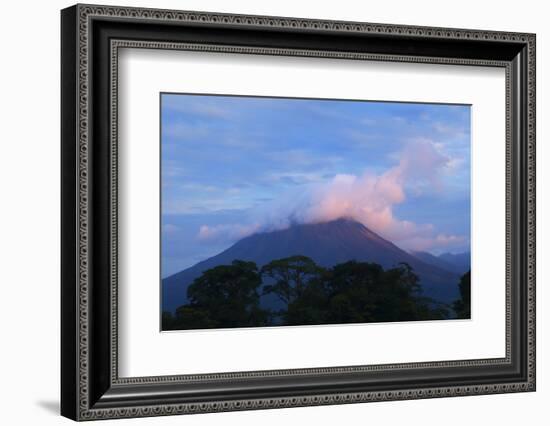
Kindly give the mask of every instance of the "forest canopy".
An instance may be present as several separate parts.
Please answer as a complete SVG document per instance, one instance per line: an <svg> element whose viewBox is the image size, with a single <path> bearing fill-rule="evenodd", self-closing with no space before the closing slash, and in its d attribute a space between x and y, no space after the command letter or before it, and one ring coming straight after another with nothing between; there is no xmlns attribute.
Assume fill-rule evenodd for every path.
<svg viewBox="0 0 550 426"><path fill-rule="evenodd" d="M274 260L260 268L253 262L235 260L229 265L216 266L203 272L187 289L188 303L177 308L175 313L164 311L162 317L162 330L172 330L301 325L435 320L470 317L470 273L465 273L458 284L461 297L449 306L423 296L419 278L408 264L402 263L386 270L376 263L350 261L327 268L318 265L310 258L303 256L292 256L286 258ZM262 297L277 298L279 308L269 308L260 303Z"/></svg>

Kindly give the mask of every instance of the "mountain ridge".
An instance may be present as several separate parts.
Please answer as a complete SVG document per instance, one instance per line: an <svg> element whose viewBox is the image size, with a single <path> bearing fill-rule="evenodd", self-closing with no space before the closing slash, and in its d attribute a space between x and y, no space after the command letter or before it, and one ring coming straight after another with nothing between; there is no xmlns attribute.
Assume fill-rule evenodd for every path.
<svg viewBox="0 0 550 426"><path fill-rule="evenodd" d="M439 255L438 258L442 260L455 266L457 271L463 271L462 273L467 272L471 267L471 251L466 252L453 254L454 253L444 253Z"/></svg>
<svg viewBox="0 0 550 426"><path fill-rule="evenodd" d="M470 251L456 254L444 253L436 256L428 252L422 251L411 251L411 254L424 262L461 275L470 270Z"/></svg>

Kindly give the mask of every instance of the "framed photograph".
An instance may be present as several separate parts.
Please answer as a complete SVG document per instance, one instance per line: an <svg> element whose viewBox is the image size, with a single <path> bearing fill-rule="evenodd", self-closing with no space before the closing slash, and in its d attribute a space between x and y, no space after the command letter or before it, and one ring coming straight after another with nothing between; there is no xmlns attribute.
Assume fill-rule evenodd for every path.
<svg viewBox="0 0 550 426"><path fill-rule="evenodd" d="M62 342L61 413L75 420L150 416L528 391L535 391L535 34L84 5L77 5L61 11L62 85Z"/></svg>

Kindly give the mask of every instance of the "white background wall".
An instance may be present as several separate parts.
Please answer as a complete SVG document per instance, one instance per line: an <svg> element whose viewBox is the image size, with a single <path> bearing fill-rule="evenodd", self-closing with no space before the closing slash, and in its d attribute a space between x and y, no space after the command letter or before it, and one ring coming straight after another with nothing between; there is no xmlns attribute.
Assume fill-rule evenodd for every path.
<svg viewBox="0 0 550 426"><path fill-rule="evenodd" d="M59 64L59 10L72 4L66 1L54 0L46 2L13 0L2 5L1 35L0 96L1 115L0 128L0 286L2 293L0 300L0 417L2 424L69 424L68 420L58 416L59 392ZM212 0L106 1L102 4L112 4L151 7L407 24L533 32L537 33L538 183L538 226L537 230L538 270L538 389L536 393L363 404L148 419L118 420L118 424L257 425L313 423L324 424L355 424L462 425L488 423L511 425L527 423L538 425L548 424L550 393L549 343L550 319L546 309L550 304L550 295L546 287L550 274L550 238L548 222L550 211L550 176L548 139L550 127L544 119L550 114L548 83L550 72L550 30L543 0L445 2L429 0L372 2L345 0L327 2L287 0L254 1L250 0Z"/></svg>

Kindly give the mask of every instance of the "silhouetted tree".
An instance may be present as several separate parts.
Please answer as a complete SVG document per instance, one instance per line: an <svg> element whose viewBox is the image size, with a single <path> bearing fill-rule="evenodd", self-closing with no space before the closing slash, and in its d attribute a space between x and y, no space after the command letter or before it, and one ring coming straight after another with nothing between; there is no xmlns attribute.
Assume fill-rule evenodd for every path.
<svg viewBox="0 0 550 426"><path fill-rule="evenodd" d="M453 304L453 308L458 318L463 319L467 319L471 318L471 297L470 270L461 277L459 285L460 298L456 300Z"/></svg>
<svg viewBox="0 0 550 426"><path fill-rule="evenodd" d="M310 325L327 323L327 313L329 308L328 304L329 300L327 285L327 271L322 268L317 268L315 274L310 275L306 283L303 284L300 292L287 306L280 314L284 324L289 325Z"/></svg>
<svg viewBox="0 0 550 426"><path fill-rule="evenodd" d="M264 285L264 293L275 293L285 304L289 304L300 297L307 286L309 280L318 276L322 270L313 260L305 256L293 256L291 257L275 260L262 267L261 272L262 277L266 276L275 281L274 285Z"/></svg>
<svg viewBox="0 0 550 426"><path fill-rule="evenodd" d="M376 316L375 312L377 300L376 293L376 287L381 284L384 272L380 265L372 263L352 261L336 265L332 269L330 279L328 284L329 300L329 308L327 314L327 322L332 323L344 323L367 322L376 321Z"/></svg>
<svg viewBox="0 0 550 426"><path fill-rule="evenodd" d="M219 328L226 327L223 321L228 319L223 317L222 321L218 321L218 320L208 307L204 307L197 305L190 304L184 305L176 309L176 315L174 321L175 329L196 329Z"/></svg>
<svg viewBox="0 0 550 426"><path fill-rule="evenodd" d="M172 313L168 311L163 311L162 314L162 330L173 330L174 328L174 317Z"/></svg>
<svg viewBox="0 0 550 426"><path fill-rule="evenodd" d="M338 265L333 268L333 276L330 284L331 288L330 308L328 314L328 322L335 323L408 321L434 319L444 319L447 315L447 311L430 299L421 296L421 287L417 276L409 265L401 262L397 267L385 270L379 264L353 261Z"/></svg>
<svg viewBox="0 0 550 426"><path fill-rule="evenodd" d="M268 313L259 307L259 294L258 290L261 284L261 278L255 262L236 260L230 265L224 265L215 267L206 271L189 286L187 293L189 303L178 308L173 323L173 327L179 329L243 327L250 327L267 325Z"/></svg>

